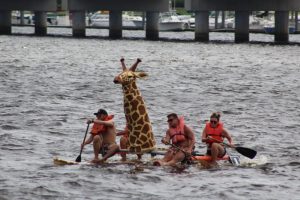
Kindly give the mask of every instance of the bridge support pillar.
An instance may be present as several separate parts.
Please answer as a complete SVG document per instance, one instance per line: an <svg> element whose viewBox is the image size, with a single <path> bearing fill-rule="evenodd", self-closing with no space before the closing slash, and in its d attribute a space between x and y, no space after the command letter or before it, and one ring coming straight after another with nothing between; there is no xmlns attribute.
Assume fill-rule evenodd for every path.
<svg viewBox="0 0 300 200"><path fill-rule="evenodd" d="M46 12L43 12L37 11L34 13L35 17L34 21L35 25L35 34L41 36L43 36L47 34L47 16Z"/></svg>
<svg viewBox="0 0 300 200"><path fill-rule="evenodd" d="M0 35L11 34L11 11L0 11Z"/></svg>
<svg viewBox="0 0 300 200"><path fill-rule="evenodd" d="M235 42L239 43L244 42L249 42L249 11L236 11L235 14Z"/></svg>
<svg viewBox="0 0 300 200"><path fill-rule="evenodd" d="M122 37L122 11L110 11L109 16L109 37L115 39L123 38Z"/></svg>
<svg viewBox="0 0 300 200"><path fill-rule="evenodd" d="M207 11L197 11L195 17L195 40L198 41L205 42L209 41L209 12Z"/></svg>
<svg viewBox="0 0 300 200"><path fill-rule="evenodd" d="M289 40L289 12L287 11L275 11L275 42L288 42Z"/></svg>
<svg viewBox="0 0 300 200"><path fill-rule="evenodd" d="M74 37L85 37L86 35L86 28L85 15L85 11L72 11L72 33Z"/></svg>
<svg viewBox="0 0 300 200"><path fill-rule="evenodd" d="M159 38L159 12L147 12L146 15L146 39L153 40L158 40Z"/></svg>

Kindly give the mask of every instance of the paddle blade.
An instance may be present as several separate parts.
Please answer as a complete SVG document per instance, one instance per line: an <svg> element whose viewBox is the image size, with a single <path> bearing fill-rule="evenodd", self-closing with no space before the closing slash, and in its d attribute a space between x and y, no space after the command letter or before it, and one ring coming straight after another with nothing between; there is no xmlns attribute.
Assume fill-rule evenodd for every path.
<svg viewBox="0 0 300 200"><path fill-rule="evenodd" d="M79 155L76 159L75 161L77 162L81 162L81 155Z"/></svg>
<svg viewBox="0 0 300 200"><path fill-rule="evenodd" d="M255 150L244 147L236 147L236 149L235 147L236 151L245 156L251 159L252 159L256 156L257 152Z"/></svg>

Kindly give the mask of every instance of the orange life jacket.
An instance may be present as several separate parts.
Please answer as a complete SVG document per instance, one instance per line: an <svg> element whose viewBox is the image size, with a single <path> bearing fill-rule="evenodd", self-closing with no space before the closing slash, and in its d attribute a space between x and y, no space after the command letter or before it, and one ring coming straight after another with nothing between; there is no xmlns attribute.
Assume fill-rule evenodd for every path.
<svg viewBox="0 0 300 200"><path fill-rule="evenodd" d="M175 128L169 127L169 131L170 139L172 140L172 144L174 144L185 141L186 139L186 137L184 133L184 117L180 117L179 119L179 123L177 127Z"/></svg>
<svg viewBox="0 0 300 200"><path fill-rule="evenodd" d="M206 126L205 128L207 136L211 137L222 142L223 142L222 131L223 133L223 123L219 122L216 128L212 128L210 122L208 122L207 124L206 122ZM209 140L205 143L211 144L210 145L215 142L217 141L214 140Z"/></svg>
<svg viewBox="0 0 300 200"><path fill-rule="evenodd" d="M95 136L96 135L105 133L107 131L107 127L104 125L96 123L94 123L91 131L91 134ZM113 119L114 115L109 115L102 121L108 121L112 119Z"/></svg>

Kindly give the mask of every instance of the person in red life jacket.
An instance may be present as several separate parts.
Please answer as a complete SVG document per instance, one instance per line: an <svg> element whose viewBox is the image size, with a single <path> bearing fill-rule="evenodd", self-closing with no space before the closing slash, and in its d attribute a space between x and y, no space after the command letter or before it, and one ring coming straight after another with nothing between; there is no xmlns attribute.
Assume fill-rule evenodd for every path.
<svg viewBox="0 0 300 200"><path fill-rule="evenodd" d="M171 146L164 156L164 158L160 160L158 160L153 163L154 165L167 166L173 166L177 163L186 160L190 159L193 149L194 151L195 139L195 135L191 128L188 127L184 122L184 118L182 117L179 118L176 113L172 113L167 116L168 120L169 128L166 132L166 136L162 139L162 143L166 144L167 145L171 145Z"/></svg>
<svg viewBox="0 0 300 200"><path fill-rule="evenodd" d="M115 154L119 149L119 148L115 141L116 137L116 131L113 119L114 115L108 115L107 111L103 109L99 109L98 112L94 113L95 116L96 114L96 119L89 119L87 122L88 124L93 123L93 127L92 128L90 137L85 141L82 143L82 147L93 142L94 154L94 159L91 161L94 163L102 163L107 159ZM102 158L103 159L99 159L99 153L101 152L104 154Z"/></svg>
<svg viewBox="0 0 300 200"><path fill-rule="evenodd" d="M213 165L211 166L217 165L216 160L225 156L226 154L226 150L223 144L222 143L225 137L229 142L229 146L230 144L233 148L234 147L232 139L230 135L226 129L224 129L223 124L220 120L220 113L213 113L210 117L210 121L206 123L206 125L202 133L202 142L206 143L207 145L207 155L211 155L212 159L211 164Z"/></svg>
<svg viewBox="0 0 300 200"><path fill-rule="evenodd" d="M127 149L128 145L128 129L127 124L124 130L117 133L117 136L121 136L120 141L120 149ZM120 153L121 157L121 161L126 161L126 152L122 152ZM137 154L138 160L141 160L142 156L142 154Z"/></svg>

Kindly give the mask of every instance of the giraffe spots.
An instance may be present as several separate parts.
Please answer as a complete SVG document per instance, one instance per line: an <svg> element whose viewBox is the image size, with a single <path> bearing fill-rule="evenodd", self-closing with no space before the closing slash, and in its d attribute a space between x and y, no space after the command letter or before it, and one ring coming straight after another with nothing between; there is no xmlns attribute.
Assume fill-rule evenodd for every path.
<svg viewBox="0 0 300 200"><path fill-rule="evenodd" d="M127 123L133 125L133 120L131 116L130 115L127 119Z"/></svg>
<svg viewBox="0 0 300 200"><path fill-rule="evenodd" d="M139 107L138 105L138 110L140 114L140 115L144 115L146 113L146 109L145 109L144 105L140 105Z"/></svg>
<svg viewBox="0 0 300 200"><path fill-rule="evenodd" d="M143 96L138 95L140 96L137 96L136 98L139 102L144 103L144 101L142 97Z"/></svg>
<svg viewBox="0 0 300 200"><path fill-rule="evenodd" d="M129 114L130 111L128 107L131 105L127 102L125 103L124 104L125 112L126 110Z"/></svg>
<svg viewBox="0 0 300 200"><path fill-rule="evenodd" d="M136 145L141 146L144 142L143 141L139 139L138 141L137 139Z"/></svg>
<svg viewBox="0 0 300 200"><path fill-rule="evenodd" d="M132 87L135 91L138 89L135 83L136 82L133 82Z"/></svg>
<svg viewBox="0 0 300 200"><path fill-rule="evenodd" d="M142 146L143 149L151 147L148 141L146 144L145 142Z"/></svg>
<svg viewBox="0 0 300 200"><path fill-rule="evenodd" d="M135 129L137 131L141 131L142 127L143 126L136 126Z"/></svg>
<svg viewBox="0 0 300 200"><path fill-rule="evenodd" d="M143 143L144 143L149 139L144 135L143 134L140 138L140 139L142 142Z"/></svg>
<svg viewBox="0 0 300 200"><path fill-rule="evenodd" d="M136 123L139 125L143 125L144 123L144 122L143 118L140 118Z"/></svg>
<svg viewBox="0 0 300 200"><path fill-rule="evenodd" d="M150 129L150 128L149 124L145 124L141 132L145 134L147 134Z"/></svg>
<svg viewBox="0 0 300 200"><path fill-rule="evenodd" d="M132 132L133 127L132 126L130 123L128 124L127 124L129 132Z"/></svg>
<svg viewBox="0 0 300 200"><path fill-rule="evenodd" d="M136 111L137 109L137 107L139 103L137 100L133 100L132 102L131 100L131 104L130 102L132 109L132 110Z"/></svg>
<svg viewBox="0 0 300 200"><path fill-rule="evenodd" d="M129 115L130 113L130 109L127 108L124 110L125 114ZM127 118L128 118L128 117L127 116Z"/></svg>
<svg viewBox="0 0 300 200"><path fill-rule="evenodd" d="M139 137L140 133L139 131L134 131L133 133L133 137L134 135L137 139Z"/></svg>
<svg viewBox="0 0 300 200"><path fill-rule="evenodd" d="M135 111L132 115L132 117L133 121L137 121L139 117L139 114L136 112Z"/></svg>
<svg viewBox="0 0 300 200"><path fill-rule="evenodd" d="M146 122L150 122L149 116L147 115L144 116L144 121Z"/></svg>
<svg viewBox="0 0 300 200"><path fill-rule="evenodd" d="M126 96L126 97L128 101L132 101L133 100L133 96L130 94Z"/></svg>
<svg viewBox="0 0 300 200"><path fill-rule="evenodd" d="M135 137L131 135L130 134L129 141L130 145L131 144L135 144L136 140L136 137ZM132 146L133 145L131 145L131 146Z"/></svg>

